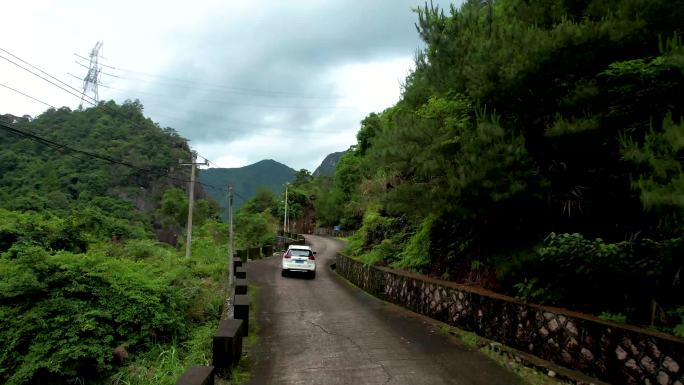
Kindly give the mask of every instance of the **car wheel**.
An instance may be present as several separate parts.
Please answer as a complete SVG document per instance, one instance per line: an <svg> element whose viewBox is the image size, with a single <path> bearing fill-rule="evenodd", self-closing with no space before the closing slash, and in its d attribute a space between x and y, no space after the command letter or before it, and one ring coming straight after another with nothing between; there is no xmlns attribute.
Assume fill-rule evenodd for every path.
<svg viewBox="0 0 684 385"><path fill-rule="evenodd" d="M287 270L283 269L281 271L281 275L282 277L286 277L287 275Z"/></svg>
<svg viewBox="0 0 684 385"><path fill-rule="evenodd" d="M316 275L316 271L311 271L309 275L310 277L310 279L315 279Z"/></svg>

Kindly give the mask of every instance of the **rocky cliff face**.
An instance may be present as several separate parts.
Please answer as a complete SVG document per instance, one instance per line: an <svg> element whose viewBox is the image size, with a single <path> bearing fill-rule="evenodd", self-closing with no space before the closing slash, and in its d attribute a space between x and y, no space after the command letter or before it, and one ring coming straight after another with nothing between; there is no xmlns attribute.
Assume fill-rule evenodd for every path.
<svg viewBox="0 0 684 385"><path fill-rule="evenodd" d="M341 156L345 154L345 150L341 152L337 152L329 154L322 162L319 166L312 174L315 177L326 176L330 176L334 175L337 164L340 160Z"/></svg>

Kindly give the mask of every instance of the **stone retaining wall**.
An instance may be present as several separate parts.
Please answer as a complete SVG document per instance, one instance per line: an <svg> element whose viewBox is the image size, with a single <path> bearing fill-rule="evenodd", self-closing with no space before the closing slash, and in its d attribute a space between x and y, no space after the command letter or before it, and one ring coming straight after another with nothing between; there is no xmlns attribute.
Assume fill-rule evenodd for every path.
<svg viewBox="0 0 684 385"><path fill-rule="evenodd" d="M660 333L652 332L640 328L603 321L595 317L562 309L524 303L514 298L463 285L381 267L369 266L345 256L338 255L336 267L339 274L366 291L380 298L459 328L471 331L477 334L561 365L593 376L601 380L617 384L643 384L684 385L684 340Z"/></svg>

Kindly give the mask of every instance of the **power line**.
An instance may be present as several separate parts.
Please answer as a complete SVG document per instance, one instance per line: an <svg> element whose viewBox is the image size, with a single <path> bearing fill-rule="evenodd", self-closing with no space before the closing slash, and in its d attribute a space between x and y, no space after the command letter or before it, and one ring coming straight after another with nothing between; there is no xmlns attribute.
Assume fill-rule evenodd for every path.
<svg viewBox="0 0 684 385"><path fill-rule="evenodd" d="M190 180L183 179L171 176L168 172L163 173L150 169L141 168L130 163L112 158L107 156L94 153L78 149L46 139L32 133L18 129L0 121L0 128L14 135L23 137L59 151L64 155L74 158L86 163L85 159L74 155L68 152L80 153L89 157L115 164L121 165L146 173L185 183L190 183ZM195 181L199 185L225 194L229 190L224 187L220 187L197 181ZM246 201L247 199L235 191L234 194ZM199 155L208 162L217 165L212 162L210 162L206 157Z"/></svg>
<svg viewBox="0 0 684 385"><path fill-rule="evenodd" d="M118 160L105 155L98 154L83 150L78 149L47 139L41 137L29 132L12 127L4 123L0 122L0 126L6 131L25 137L29 139L48 146L59 149L64 149L75 153L79 153L97 159L125 166L143 171L151 171L136 166L127 162Z"/></svg>
<svg viewBox="0 0 684 385"><path fill-rule="evenodd" d="M0 51L2 51L14 58L29 66L34 69L54 80L67 87L79 93L81 91L64 82L54 76L53 76L41 69L23 59L22 59L8 51L7 50L0 47Z"/></svg>
<svg viewBox="0 0 684 385"><path fill-rule="evenodd" d="M317 134L322 135L337 134L341 131L333 130L312 130L293 128L282 128L286 125L271 125L232 119L227 119L222 116L198 111L190 110L189 112L195 116L201 116L234 126L231 126L230 130L254 136L260 136L286 138L300 138L302 134ZM166 120L166 124L174 126L197 125L197 120L184 119L183 117L169 115L164 113L154 113L157 120ZM246 126L263 128L271 130L280 130L287 132L277 134L271 133L261 133L241 126ZM145 103L145 107L154 106L155 110L169 111L171 109L161 104L149 103ZM123 91L127 90L106 86L101 84L102 87ZM79 80L83 80L75 75L69 73L67 74ZM173 110L173 112L178 112L178 110ZM161 124L161 121L156 122Z"/></svg>
<svg viewBox="0 0 684 385"><path fill-rule="evenodd" d="M6 85L1 83L0 82L0 86L1 86L15 92L20 94L35 101L36 101L48 106L49 107L57 109L55 107L47 103L29 95L22 92Z"/></svg>
<svg viewBox="0 0 684 385"><path fill-rule="evenodd" d="M291 128L282 128L283 125L267 125L251 122L228 119L223 118L222 116L194 111L189 111L195 116L201 116L214 119L224 123L240 126L249 126L271 130L286 130L293 135L281 135L285 137L301 137L302 134L336 134L340 131L324 130L311 130ZM163 117L171 121L178 122L183 122L194 125L198 124L196 120L190 120L164 114L154 114ZM272 136L272 133L259 133L249 129L237 129L233 128L232 131L236 131L257 136L263 135ZM155 104L146 104L147 107L152 106L159 106Z"/></svg>
<svg viewBox="0 0 684 385"><path fill-rule="evenodd" d="M63 87L38 74L15 62L1 55L0 54L0 58L1 58L30 73L49 83L78 98L81 98L81 95L75 94ZM94 106L95 104L89 101L90 100L85 100L85 101Z"/></svg>
<svg viewBox="0 0 684 385"><path fill-rule="evenodd" d="M108 73L103 71L99 71L100 74L102 74L116 78L120 78L121 77L116 75L110 74ZM74 61L74 62L87 69L90 69L90 67L79 62L78 61ZM103 85L101 84L97 84L101 86ZM101 65L100 63L99 65Z"/></svg>
<svg viewBox="0 0 684 385"><path fill-rule="evenodd" d="M26 131L20 130L10 125L0 121L0 128L12 134L20 136L38 143L52 148L71 156L73 155L65 153L67 151L84 155L88 157L131 168L141 172L182 182L188 183L191 181L171 176L168 172L155 171L157 170L143 168L124 161L112 158L108 156L74 148L61 143L55 142ZM199 182L195 182L202 186L224 192L228 189ZM81 158L76 158L82 160Z"/></svg>
<svg viewBox="0 0 684 385"><path fill-rule="evenodd" d="M221 168L218 165L211 161L206 157L196 152L197 155L205 160L209 165L213 165L213 166Z"/></svg>
<svg viewBox="0 0 684 385"><path fill-rule="evenodd" d="M248 199L238 193L234 191L233 190L233 194L242 199L245 201L249 200Z"/></svg>
<svg viewBox="0 0 684 385"><path fill-rule="evenodd" d="M91 60L90 59L76 53L73 54L78 57L87 61ZM105 64L99 63L100 66L109 67L107 68L116 69L114 70L118 69L116 68Z"/></svg>
<svg viewBox="0 0 684 385"><path fill-rule="evenodd" d="M353 109L353 106L314 105L292 105L270 104L237 104L223 100L201 98L203 99L195 99L200 102L205 102L219 104L232 107L251 108L287 109L310 109L315 110L338 109ZM127 92L133 92L139 94L143 94L168 99L168 95L132 89L126 90L99 83L101 87ZM177 86L180 88L191 90L196 90L198 87L186 86Z"/></svg>
<svg viewBox="0 0 684 385"><path fill-rule="evenodd" d="M148 77L163 79L178 83L187 83L189 88L197 88L200 86L223 89L237 93L288 98L323 99L335 100L347 98L340 96L333 96L311 95L281 91L274 91L234 87L218 84L197 82L197 81L172 77L154 74L145 72L102 64L99 65L118 71L142 75ZM132 80L141 80L149 82L154 82L164 84L163 82L148 80L138 78ZM80 55L75 53L75 56L85 60L90 60ZM122 78L126 77L114 75L109 76L116 76Z"/></svg>
<svg viewBox="0 0 684 385"><path fill-rule="evenodd" d="M85 162L85 160L70 153L71 152L79 153L93 158L129 167L145 173L152 173L161 177L165 177L170 179L188 183L189 181L173 177L167 173L161 174L157 171L136 166L130 163L115 159L107 156L73 148L69 146L46 139L29 132L20 130L5 123L0 120L0 128L12 134L26 138L59 151L63 154ZM0 85L15 92L53 108L55 107L36 98L13 88L0 83ZM227 192L226 188L215 186L200 182L195 182L203 186L221 192ZM208 163L213 164L218 167L214 162L209 161L209 159L201 155Z"/></svg>
<svg viewBox="0 0 684 385"><path fill-rule="evenodd" d="M222 116L198 111L188 111L194 115L198 115L217 120L221 122L241 126L246 126L259 127L269 129L280 129L277 126L253 122L244 121L232 119L227 119ZM293 133L295 132L311 134L336 134L340 131L334 130L312 130L291 128L287 128L286 130ZM161 116L175 122L184 122L190 124L196 124L196 120L189 120L176 116L172 116L164 114L156 114L157 116ZM145 103L146 106L155 106L155 110L160 108L163 110L168 110L170 109L163 104L153 103ZM101 87L126 92L131 91L102 84L100 84ZM241 132L248 133L254 135L262 135L247 129L242 129ZM133 92L138 92L155 96L163 97L163 95L133 90ZM226 102L215 101L203 99L199 99L198 101L207 101L219 103L224 103ZM69 73L67 74L79 80L84 80L73 74ZM292 134L295 136L280 135L286 137L298 137L297 134ZM228 104L227 105L234 107L241 107L229 104ZM262 134L268 136L272 136L272 134ZM173 110L173 112L178 112L178 110Z"/></svg>
<svg viewBox="0 0 684 385"><path fill-rule="evenodd" d="M85 159L66 152L66 150L51 146L49 146L58 151L63 155L76 159L82 162L86 162L86 160ZM9 134L21 137L24 137L24 135L19 134L15 132L9 132ZM1 126L0 129L2 128Z"/></svg>
<svg viewBox="0 0 684 385"><path fill-rule="evenodd" d="M323 106L319 105L315 106L309 105L273 105L251 104L237 104L224 100L210 99L202 98L195 101L201 102L214 103L230 107L247 108L257 108L280 109L308 109L317 110L336 109L353 109L353 106ZM137 94L149 95L154 98L161 98L168 101L168 94L163 94L133 89L125 89L119 88L109 85L98 83L98 86L122 92L131 92ZM81 81L85 80L70 73L67 74ZM195 89L198 87L182 86L182 88Z"/></svg>

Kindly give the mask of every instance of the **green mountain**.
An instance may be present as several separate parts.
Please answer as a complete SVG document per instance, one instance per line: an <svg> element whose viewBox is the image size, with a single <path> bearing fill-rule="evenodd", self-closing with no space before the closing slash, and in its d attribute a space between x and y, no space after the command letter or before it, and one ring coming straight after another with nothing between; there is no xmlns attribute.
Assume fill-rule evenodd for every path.
<svg viewBox="0 0 684 385"><path fill-rule="evenodd" d="M336 167L340 159L346 152L346 151L332 153L326 156L322 162L316 169L311 175L315 177L326 176L330 176L334 175Z"/></svg>
<svg viewBox="0 0 684 385"><path fill-rule="evenodd" d="M265 187L277 194L281 192L285 183L294 179L295 170L283 164L270 159L266 159L250 165L238 168L211 168L199 171L199 181L208 185L218 186L222 187L232 185L234 190L234 204L235 208L240 207L246 200L255 195L258 187ZM208 189L207 193L225 208L226 204L226 197L223 192L212 189Z"/></svg>

